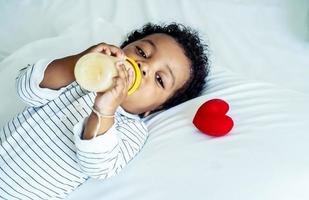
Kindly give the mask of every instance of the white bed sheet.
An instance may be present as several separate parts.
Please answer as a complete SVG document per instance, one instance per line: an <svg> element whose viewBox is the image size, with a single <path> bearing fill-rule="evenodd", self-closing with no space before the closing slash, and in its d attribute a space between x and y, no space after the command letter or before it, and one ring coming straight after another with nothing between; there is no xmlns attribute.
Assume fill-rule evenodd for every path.
<svg viewBox="0 0 309 200"><path fill-rule="evenodd" d="M272 200L276 199L287 200L306 200L309 196L308 186L309 182L309 159L307 155L309 138L308 130L309 118L308 96L299 93L277 88L272 85L245 80L224 70L211 75L210 86L205 95L160 114L149 120L150 134L149 140L141 152L127 167L120 175L103 182L98 180L90 180L69 197L69 199L103 199L108 200L121 199L147 200L170 199L223 200L227 199L236 200ZM197 107L210 98L222 98L229 102L231 109L229 113L234 119L235 127L229 135L221 138L214 138L203 135L192 126L191 121Z"/></svg>
<svg viewBox="0 0 309 200"><path fill-rule="evenodd" d="M257 200L290 199L302 200L309 199L307 188L309 184L309 159L306 155L309 150L309 105L309 83L308 28L298 28L307 24L308 1L241 1L215 0L201 1L59 1L29 1L0 2L0 20L2 26L0 32L0 53L2 60L0 64L0 93L5 94L0 103L0 127L24 106L18 100L14 91L14 79L18 69L29 63L46 56L54 58L81 51L90 45L102 41L118 44L123 34L147 21L180 21L199 29L210 45L211 49L213 67L208 86L202 96L149 119L150 137L145 147L120 175L105 181L89 180L67 199L100 199L111 200L132 199L136 200L179 199L242 200L249 199ZM200 134L191 124L191 120L197 107L210 98L222 98L229 102L231 109L229 113L235 121L235 127L227 137L213 138ZM300 25L290 24L289 19L296 20ZM304 14L289 17L297 11Z"/></svg>

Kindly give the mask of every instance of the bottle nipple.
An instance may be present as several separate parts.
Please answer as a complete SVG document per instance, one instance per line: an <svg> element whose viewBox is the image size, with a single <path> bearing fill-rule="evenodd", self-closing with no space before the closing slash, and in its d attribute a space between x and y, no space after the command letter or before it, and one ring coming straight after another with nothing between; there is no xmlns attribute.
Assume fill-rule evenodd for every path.
<svg viewBox="0 0 309 200"><path fill-rule="evenodd" d="M109 56L98 52L93 52L95 53L90 53L86 54L80 58L77 62L75 66L74 71L75 78L78 84L83 88L89 91L98 92L103 92L111 88L114 84L113 77L118 75L117 69L115 67L115 63L121 59L113 56ZM124 63L126 69L132 68L134 72L134 80L132 85L128 91L128 95L132 94L139 86L141 82L141 73L137 63L132 59L126 56Z"/></svg>

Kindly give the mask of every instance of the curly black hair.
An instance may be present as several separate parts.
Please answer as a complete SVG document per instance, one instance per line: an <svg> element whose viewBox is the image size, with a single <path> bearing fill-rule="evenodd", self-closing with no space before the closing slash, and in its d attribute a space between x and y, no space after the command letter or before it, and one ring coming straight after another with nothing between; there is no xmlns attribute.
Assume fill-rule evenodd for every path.
<svg viewBox="0 0 309 200"><path fill-rule="evenodd" d="M121 44L120 48L123 48L129 44L133 42L141 39L149 35L159 33L165 34L171 36L179 45L184 50L185 54L191 63L191 72L189 80L168 99L161 107L161 108L151 112L151 113L161 110L165 110L182 103L186 101L196 97L200 95L203 89L206 82L206 78L209 72L210 65L209 63L209 59L207 55L208 51L208 46L202 42L197 31L191 28L175 22L170 24L163 24L161 25L149 23L145 24L142 28L135 30L129 33L125 41Z"/></svg>

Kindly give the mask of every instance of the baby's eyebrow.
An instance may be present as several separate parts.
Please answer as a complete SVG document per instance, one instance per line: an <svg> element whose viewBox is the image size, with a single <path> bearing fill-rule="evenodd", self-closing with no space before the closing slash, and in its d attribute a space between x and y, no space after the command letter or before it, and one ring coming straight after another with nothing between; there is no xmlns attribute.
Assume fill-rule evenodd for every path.
<svg viewBox="0 0 309 200"><path fill-rule="evenodd" d="M157 47L153 41L149 39L143 39L140 41L148 43L148 45L149 43L151 47L152 46L156 51Z"/></svg>

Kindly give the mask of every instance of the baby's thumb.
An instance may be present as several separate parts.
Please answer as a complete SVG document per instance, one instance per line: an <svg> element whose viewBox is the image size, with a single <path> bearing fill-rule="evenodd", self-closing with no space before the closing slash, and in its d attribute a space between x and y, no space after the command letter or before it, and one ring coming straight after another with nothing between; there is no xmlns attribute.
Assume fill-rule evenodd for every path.
<svg viewBox="0 0 309 200"><path fill-rule="evenodd" d="M105 43L103 43L96 45L92 50L92 52L105 53L103 54L111 55L111 51L110 50L106 45Z"/></svg>

